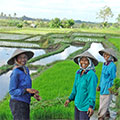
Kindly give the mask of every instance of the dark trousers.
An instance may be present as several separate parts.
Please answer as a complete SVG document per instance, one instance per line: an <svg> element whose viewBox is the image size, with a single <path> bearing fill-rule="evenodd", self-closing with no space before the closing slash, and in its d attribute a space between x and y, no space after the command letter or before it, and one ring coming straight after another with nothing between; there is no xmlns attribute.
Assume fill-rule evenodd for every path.
<svg viewBox="0 0 120 120"><path fill-rule="evenodd" d="M80 111L76 108L78 107L75 107L75 120L90 120L90 118L88 116L87 111Z"/></svg>
<svg viewBox="0 0 120 120"><path fill-rule="evenodd" d="M14 120L30 120L29 116L30 112L30 108L29 104L28 104L24 102L11 99L10 100L10 107Z"/></svg>

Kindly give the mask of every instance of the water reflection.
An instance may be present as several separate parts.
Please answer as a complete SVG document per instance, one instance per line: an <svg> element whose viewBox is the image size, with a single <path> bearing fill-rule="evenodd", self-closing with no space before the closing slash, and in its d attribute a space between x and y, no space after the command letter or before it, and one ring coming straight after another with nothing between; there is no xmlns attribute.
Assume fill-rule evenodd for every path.
<svg viewBox="0 0 120 120"><path fill-rule="evenodd" d="M99 51L105 48L103 46L101 43L92 43L89 49L87 50L100 62L105 62L104 59L98 52Z"/></svg>
<svg viewBox="0 0 120 120"><path fill-rule="evenodd" d="M9 86L10 76L12 72L13 71L10 71L0 76L0 100L2 100L8 92L9 90ZM30 70L30 74L36 72L36 70Z"/></svg>
<svg viewBox="0 0 120 120"><path fill-rule="evenodd" d="M8 92L9 86L9 82L10 78L9 77L12 71L11 71L7 72L7 73L0 76L0 83L1 81L0 88L0 99L1 101Z"/></svg>
<svg viewBox="0 0 120 120"><path fill-rule="evenodd" d="M3 64L7 64L7 61L11 56L16 49L17 48L10 48L4 47L0 47L0 66L5 65ZM34 52L34 57L45 54L45 51L42 49L32 49L20 48L24 50L28 50L29 52L29 50Z"/></svg>
<svg viewBox="0 0 120 120"><path fill-rule="evenodd" d="M25 39L26 38L31 36L29 35L24 35L20 34L22 35L18 34L12 34L0 33L0 39L4 39L17 40Z"/></svg>
<svg viewBox="0 0 120 120"><path fill-rule="evenodd" d="M74 33L71 35L76 36L83 36L96 37L104 37L106 35L104 34L92 33Z"/></svg>
<svg viewBox="0 0 120 120"><path fill-rule="evenodd" d="M59 60L64 60L72 53L80 49L82 49L82 47L79 47L71 46L67 48L62 52L51 56L50 56L42 59L31 64L36 65L45 65L53 62Z"/></svg>
<svg viewBox="0 0 120 120"><path fill-rule="evenodd" d="M34 47L39 48L40 47L39 44L31 43L24 43L20 42L22 43L14 42L10 42L4 41L0 41L0 45L3 46L9 47L8 46L14 47L12 46L17 47L21 47L34 48Z"/></svg>
<svg viewBox="0 0 120 120"><path fill-rule="evenodd" d="M25 40L26 41L39 41L41 38L41 36L35 36L37 37L33 37Z"/></svg>

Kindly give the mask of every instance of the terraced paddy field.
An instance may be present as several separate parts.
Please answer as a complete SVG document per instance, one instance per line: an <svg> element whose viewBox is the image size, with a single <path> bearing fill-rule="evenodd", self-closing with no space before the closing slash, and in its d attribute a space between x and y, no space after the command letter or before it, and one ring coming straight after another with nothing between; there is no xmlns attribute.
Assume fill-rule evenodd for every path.
<svg viewBox="0 0 120 120"><path fill-rule="evenodd" d="M23 48L28 48L28 47L32 50L34 49L33 48L37 50L44 50L45 54L39 54L29 61L27 65L28 65L31 70L34 69L36 72L33 74L31 76L33 80L33 88L38 89L40 92L41 97L42 95L42 99L40 102L36 102L33 98L31 104L31 120L38 120L61 119L70 119L68 120L74 119L74 104L72 101L70 104L67 108L64 107L64 103L65 101L68 97L71 92L74 80L75 74L75 72L80 68L73 61L72 59L77 55L87 50L89 51L97 57L100 61L99 65L96 68L96 73L99 79L100 79L101 70L102 68L102 64L103 60L97 56L97 50L103 49L105 47L113 47L118 54L119 52L119 45L117 46L119 42L119 35L115 30L114 32L114 36L113 34L111 35L112 31L112 29L110 33L101 31L100 34L97 30L97 33L93 31L89 33L89 30L86 32L78 30L68 29L28 29L24 29L0 30L3 33L0 33L0 42L6 42L3 46L7 46L9 42L10 43L9 48L11 48L15 47L14 50L18 47ZM65 59L61 61L62 60L55 61L46 65L33 65L32 63L42 60L44 58L50 57L57 54L61 53L66 49L70 47L72 45L76 47L82 47L82 49L77 50L68 55ZM9 101L10 97L8 93L0 103L0 120L12 120L12 116L9 107ZM3 72L7 71L13 68L10 66L4 65L0 67L0 73L5 73ZM96 113L99 106L99 92L97 92L96 99ZM33 45L35 44L39 47L32 47L29 45L25 45L27 44L31 44ZM25 37L14 37L14 35L17 36L21 35L21 34ZM2 37L2 34L7 34L11 35L6 37L3 35ZM117 74L117 78L120 79L119 72ZM120 64L116 63L117 67L119 68ZM119 54L116 55L118 55L118 59L120 60L120 58ZM14 43L18 44L14 46ZM95 47L98 45L100 47ZM4 58L4 54L3 52L3 56Z"/></svg>

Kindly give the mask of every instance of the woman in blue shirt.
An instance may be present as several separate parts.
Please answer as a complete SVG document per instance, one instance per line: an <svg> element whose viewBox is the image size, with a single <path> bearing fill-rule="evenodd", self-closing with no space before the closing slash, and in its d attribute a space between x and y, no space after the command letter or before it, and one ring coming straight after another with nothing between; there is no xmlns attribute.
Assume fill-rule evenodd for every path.
<svg viewBox="0 0 120 120"><path fill-rule="evenodd" d="M33 57L34 53L30 51L26 51L19 49L17 49L13 54L11 58L9 59L7 63L10 65L14 65L13 71L10 77L10 79L9 92L11 96L10 103L10 107L14 120L29 120L30 107L30 103L31 97L32 96L37 100L39 101L41 98L38 93L40 93L36 90L31 88L32 86L32 82L30 77L29 70L25 65L27 61L28 60Z"/></svg>
<svg viewBox="0 0 120 120"><path fill-rule="evenodd" d="M111 92L111 87L113 86L113 82L116 76L116 65L113 63L117 61L117 58L112 48L109 48L99 51L99 54L104 57L105 61L105 63L103 64L101 76L100 81L100 83L97 89L97 91L100 91L100 102L98 114L98 120L104 120L106 116L107 117L110 117L109 110L109 106L112 96L110 90Z"/></svg>
<svg viewBox="0 0 120 120"><path fill-rule="evenodd" d="M80 69L76 72L75 79L71 95L70 95L68 100L66 100L65 105L66 107L72 101L74 101L75 107L75 120L89 120L92 115L94 111L95 105L96 92L96 88L98 80L96 74L95 75L95 70L94 65L95 67L98 63L98 62L89 52L85 52L81 54L74 58L75 63L77 63L80 67Z"/></svg>

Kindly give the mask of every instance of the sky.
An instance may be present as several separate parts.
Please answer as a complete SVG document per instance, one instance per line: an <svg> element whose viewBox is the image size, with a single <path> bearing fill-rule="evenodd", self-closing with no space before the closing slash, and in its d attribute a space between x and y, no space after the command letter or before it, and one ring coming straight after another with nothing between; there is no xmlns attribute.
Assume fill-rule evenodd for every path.
<svg viewBox="0 0 120 120"><path fill-rule="evenodd" d="M110 7L114 15L115 16L108 21L111 22L116 22L116 17L117 19L118 14L120 14L120 0L0 0L0 13L2 12L6 14L6 15L10 14L13 16L15 12L17 15L17 17L21 17L25 15L26 16L34 18L40 18L53 19L57 17L61 19L65 19L63 18L78 20L95 22L99 22L103 21L100 19L96 19L96 16L100 9L106 6Z"/></svg>

